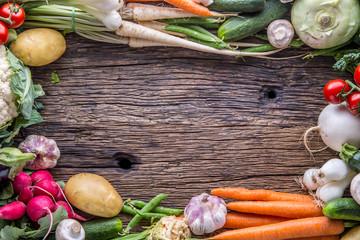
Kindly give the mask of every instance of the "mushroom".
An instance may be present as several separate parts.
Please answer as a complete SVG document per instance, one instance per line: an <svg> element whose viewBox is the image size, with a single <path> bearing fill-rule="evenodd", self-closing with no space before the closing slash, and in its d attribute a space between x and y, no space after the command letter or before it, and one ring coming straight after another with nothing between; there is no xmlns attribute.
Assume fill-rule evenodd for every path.
<svg viewBox="0 0 360 240"><path fill-rule="evenodd" d="M55 236L56 236L56 240L85 240L85 232L81 224L77 221L73 219L64 219L57 225Z"/></svg>
<svg viewBox="0 0 360 240"><path fill-rule="evenodd" d="M267 34L268 38L271 45L277 48L286 48L291 42L294 36L294 29L292 25L289 21L282 19L273 21L268 27L267 32Z"/></svg>
<svg viewBox="0 0 360 240"><path fill-rule="evenodd" d="M351 195L355 201L359 204L360 204L360 174L358 174L352 179L351 184L350 191Z"/></svg>

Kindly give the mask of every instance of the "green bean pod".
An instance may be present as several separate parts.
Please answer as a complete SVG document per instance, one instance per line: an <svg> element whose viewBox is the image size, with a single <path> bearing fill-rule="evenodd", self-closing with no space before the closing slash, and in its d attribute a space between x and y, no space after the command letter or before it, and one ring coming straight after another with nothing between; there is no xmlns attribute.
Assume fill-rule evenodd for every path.
<svg viewBox="0 0 360 240"><path fill-rule="evenodd" d="M171 31L185 34L194 38L207 42L212 42L216 43L217 42L214 38L209 36L209 35L204 34L189 28L184 27L175 25L169 25L165 27L164 30L169 31Z"/></svg>
<svg viewBox="0 0 360 240"><path fill-rule="evenodd" d="M181 209L170 208L158 206L151 210L155 213L159 213L167 215L173 215L177 216L181 214L184 211ZM134 200L129 202L131 203L130 204L135 206L139 208L143 208L147 203L142 201Z"/></svg>

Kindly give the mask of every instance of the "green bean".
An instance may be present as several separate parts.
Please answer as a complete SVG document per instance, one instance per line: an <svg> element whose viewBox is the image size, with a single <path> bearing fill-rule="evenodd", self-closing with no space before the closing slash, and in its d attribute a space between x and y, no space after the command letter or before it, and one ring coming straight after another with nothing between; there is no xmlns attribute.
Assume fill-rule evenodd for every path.
<svg viewBox="0 0 360 240"><path fill-rule="evenodd" d="M181 209L169 208L158 206L152 210L152 212L165 214L168 215L173 215L177 216L181 214L184 211ZM130 200L130 205L131 204L139 208L143 208L146 204L146 202L135 200L131 201Z"/></svg>
<svg viewBox="0 0 360 240"><path fill-rule="evenodd" d="M264 44L259 46L247 48L240 51L247 52L264 52L273 50L278 49L274 47L270 44Z"/></svg>
<svg viewBox="0 0 360 240"><path fill-rule="evenodd" d="M145 213L141 214L143 218L144 218L149 221L157 221L161 219L163 217L167 216L167 214L159 213ZM128 214L132 215L136 216L135 215L140 212L138 210L134 210L131 206L124 205L121 211Z"/></svg>
<svg viewBox="0 0 360 240"><path fill-rule="evenodd" d="M334 56L340 51L338 50L353 42L350 40L346 42L337 46L331 48L323 49L316 50L309 54L304 57L303 59L306 59L311 58L317 56Z"/></svg>
<svg viewBox="0 0 360 240"><path fill-rule="evenodd" d="M201 33L207 35L211 37L219 43L224 41L222 41L222 40L212 33L200 26L194 25L188 25L187 27L191 29Z"/></svg>
<svg viewBox="0 0 360 240"><path fill-rule="evenodd" d="M131 234L111 239L112 240L141 240L146 239L146 238L150 231L150 229L148 229L140 233L135 234Z"/></svg>
<svg viewBox="0 0 360 240"><path fill-rule="evenodd" d="M225 49L223 48L231 49L227 44L222 42L220 43L208 42L204 41L194 38L188 38L188 40L194 42L205 45L215 48L220 49Z"/></svg>
<svg viewBox="0 0 360 240"><path fill-rule="evenodd" d="M177 32L182 33L200 40L208 42L216 42L216 40L209 36L205 34L199 32L192 29L180 26L173 25L169 25L165 27L164 30L169 31Z"/></svg>
<svg viewBox="0 0 360 240"><path fill-rule="evenodd" d="M166 194L160 194L155 197L140 210L129 223L126 228L124 233L128 233L136 224L140 222L143 217L141 214L148 213L154 208L163 200L169 195Z"/></svg>
<svg viewBox="0 0 360 240"><path fill-rule="evenodd" d="M217 30L221 25L222 24L214 23L210 23L206 24L199 24L197 25L201 26L206 29L215 29Z"/></svg>
<svg viewBox="0 0 360 240"><path fill-rule="evenodd" d="M212 24L216 23L216 24L224 22L225 18L198 18L194 17L196 18L179 18L171 19L159 20L162 22L170 25L174 25L193 24L197 24L195 25L202 24Z"/></svg>

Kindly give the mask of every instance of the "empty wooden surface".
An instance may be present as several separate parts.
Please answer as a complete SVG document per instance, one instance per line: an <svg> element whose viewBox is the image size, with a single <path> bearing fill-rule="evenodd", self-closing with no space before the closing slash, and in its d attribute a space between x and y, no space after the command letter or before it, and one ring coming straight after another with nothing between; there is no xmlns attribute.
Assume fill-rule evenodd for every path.
<svg viewBox="0 0 360 240"><path fill-rule="evenodd" d="M332 70L333 58L321 57L309 60L295 59L277 61L251 58L239 59L175 48L154 48L132 49L125 46L97 43L70 34L67 38L67 51L61 59L51 65L32 69L34 82L42 84L46 94L41 100L45 107L42 113L45 123L24 130L21 135L26 136L32 133L41 134L56 140L61 150L62 156L56 168L52 170L57 180L67 180L71 175L82 172L97 173L107 178L124 198L149 200L158 193L169 193L165 205L183 208L191 197L216 187L241 186L251 188L263 188L296 193L301 190L294 179L310 167L319 166L328 159L337 155L329 150L314 155L314 161L303 146L301 138L307 128L316 125L318 115L326 104L322 94L322 88L328 80L341 77L351 79L349 74L341 75ZM284 56L304 54L308 49L300 50L288 50L277 56ZM51 72L56 72L60 78L60 84L51 84Z"/></svg>

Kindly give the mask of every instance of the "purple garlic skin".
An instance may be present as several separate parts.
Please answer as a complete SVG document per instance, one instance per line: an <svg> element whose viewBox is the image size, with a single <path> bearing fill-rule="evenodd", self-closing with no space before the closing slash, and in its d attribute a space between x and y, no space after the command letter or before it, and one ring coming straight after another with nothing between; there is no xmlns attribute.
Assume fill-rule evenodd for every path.
<svg viewBox="0 0 360 240"><path fill-rule="evenodd" d="M221 228L225 225L226 220L227 210L224 200L216 196L214 196L204 193L203 194L196 196L191 199L189 203L186 207L184 212L185 220L189 226L192 232L196 235L201 235L213 232Z"/></svg>
<svg viewBox="0 0 360 240"><path fill-rule="evenodd" d="M43 136L35 135L30 135L22 142L20 144L18 148L24 153L33 153L37 156L34 160L26 163L25 168L32 170L37 170L51 168L55 167L60 156L60 151L55 141L47 138Z"/></svg>

